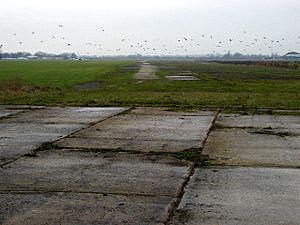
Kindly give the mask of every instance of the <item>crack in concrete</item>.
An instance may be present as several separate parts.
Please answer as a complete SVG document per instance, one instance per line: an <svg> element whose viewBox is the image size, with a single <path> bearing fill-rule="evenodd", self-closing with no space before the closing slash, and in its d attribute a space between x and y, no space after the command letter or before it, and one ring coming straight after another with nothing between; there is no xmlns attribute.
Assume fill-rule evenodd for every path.
<svg viewBox="0 0 300 225"><path fill-rule="evenodd" d="M106 192L86 191L82 191L62 190L18 190L11 190L13 189L8 190L2 189L4 190L0 190L0 194L32 194L59 193L64 193L83 194L97 194L105 196L110 195L114 195L130 197L134 196L143 197L169 197L174 198L174 196L170 195L156 195L152 194L136 193L122 193L110 192Z"/></svg>
<svg viewBox="0 0 300 225"><path fill-rule="evenodd" d="M174 200L171 204L168 210L164 222L163 220L163 224L167 225L171 225L174 214L182 199L185 192L185 189L192 177L195 171L195 165L193 164L190 168L189 174L186 178L184 182L182 184L180 188L180 190L178 194Z"/></svg>
<svg viewBox="0 0 300 225"><path fill-rule="evenodd" d="M87 126L80 129L65 136L59 138L54 141L50 142L45 142L40 145L40 146L26 153L4 163L0 164L0 168L2 168L7 165L16 161L21 158L25 157L31 154L34 155L41 150L37 151L42 145L46 143L49 144L55 144L55 142L56 142L63 139L75 134L79 132L94 126L99 123L101 123L113 117L121 115L126 114L134 110L134 107L129 107L128 109L118 113L113 114L103 119L99 120L98 121L89 123ZM35 110L39 110L48 109L46 108L42 108L38 109L32 109ZM17 113L17 114L21 113L29 112L24 110L25 111L21 112ZM16 115L16 114L12 115L8 115L8 117ZM1 117L0 120L2 119ZM78 124L80 124L79 122ZM46 149L45 151L47 151Z"/></svg>
<svg viewBox="0 0 300 225"><path fill-rule="evenodd" d="M172 220L174 216L176 210L181 202L183 197L185 193L185 190L191 179L194 174L195 170L195 164L193 164L190 169L189 174L186 178L182 185L181 185L179 194L178 195L168 210L166 217L166 219L163 223L163 224L168 225L172 225ZM214 126L220 114L220 110L218 110L216 114L206 135L201 144L202 148L199 150L202 150L203 149L208 138L213 129ZM201 153L200 151L199 154Z"/></svg>
<svg viewBox="0 0 300 225"><path fill-rule="evenodd" d="M15 113L0 117L0 121L3 120L13 118L15 116L23 114L28 112L38 110L36 111L40 111L45 108L41 107L43 108L33 108L27 107L29 108L24 107L26 108L18 107L20 108L16 107L17 108L11 107L5 107L5 109L10 110L22 110L20 111Z"/></svg>

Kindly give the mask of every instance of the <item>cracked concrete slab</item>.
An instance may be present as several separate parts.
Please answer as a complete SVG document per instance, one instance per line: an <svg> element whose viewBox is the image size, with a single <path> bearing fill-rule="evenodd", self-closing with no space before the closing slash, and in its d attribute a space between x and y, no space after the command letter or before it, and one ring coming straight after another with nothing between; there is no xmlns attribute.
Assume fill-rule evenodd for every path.
<svg viewBox="0 0 300 225"><path fill-rule="evenodd" d="M216 122L215 128L210 134L202 154L207 155L212 159L212 164L221 165L259 166L292 167L300 167L300 117L294 116L268 115L248 115L222 114Z"/></svg>
<svg viewBox="0 0 300 225"><path fill-rule="evenodd" d="M24 123L10 123L6 124L0 123L0 165L8 162L24 154L26 154L39 147L43 143L48 142L52 142L57 140L83 128L87 126L80 124L46 124Z"/></svg>
<svg viewBox="0 0 300 225"><path fill-rule="evenodd" d="M50 107L52 108L47 108L36 111L25 113L21 116L12 117L4 122L25 123L66 123L83 124L87 124L94 123L100 121L117 114L128 110L128 108L114 107L67 107L63 108L59 107Z"/></svg>
<svg viewBox="0 0 300 225"><path fill-rule="evenodd" d="M0 171L0 191L42 191L46 192L57 191L87 192L104 193L133 194L176 197L179 194L181 186L189 175L191 167L190 163L174 159L155 156L147 156L138 154L114 153L103 153L70 151L57 150L55 151L38 153L37 157L24 157L3 167Z"/></svg>
<svg viewBox="0 0 300 225"><path fill-rule="evenodd" d="M0 122L0 166L24 154L28 153L41 145L42 143L55 141L70 134L88 126L90 124L100 121L124 111L129 108L78 108L74 107L62 108L55 107L53 108L40 108L37 110L30 110L21 114L13 115L8 118L4 118Z"/></svg>
<svg viewBox="0 0 300 225"><path fill-rule="evenodd" d="M8 106L0 106L0 119L4 117L10 116L16 114L20 113L25 111L27 109L17 109L11 108Z"/></svg>
<svg viewBox="0 0 300 225"><path fill-rule="evenodd" d="M57 142L60 147L77 148L106 149L145 152L176 152L193 148L201 148L203 140L205 139L215 117L216 112L193 112L189 113L179 112L171 112L163 109L155 108L138 108L125 115L119 115L75 134Z"/></svg>
<svg viewBox="0 0 300 225"><path fill-rule="evenodd" d="M25 225L23 224L38 225L43 224L54 225L58 224L65 225L94 225L103 224L118 225L122 224L139 225L161 225L166 219L166 215L172 201L171 197L128 196L116 195L108 195L84 193L0 193L0 223L4 225Z"/></svg>
<svg viewBox="0 0 300 225"><path fill-rule="evenodd" d="M186 190L186 191L173 219L173 225L181 225L185 224L192 225L213 225L217 224L228 225L264 225L266 224L279 225L287 224L292 225L298 225L300 220L300 197L299 193L300 187L300 175L299 170L295 169L253 168L200 168L195 171L194 175Z"/></svg>
<svg viewBox="0 0 300 225"><path fill-rule="evenodd" d="M253 133L253 129L219 129L212 132L211 133L201 154L208 155L212 162L210 163L217 165L229 165L252 166L265 166L300 167L300 145L299 136L295 137L283 137L275 135Z"/></svg>

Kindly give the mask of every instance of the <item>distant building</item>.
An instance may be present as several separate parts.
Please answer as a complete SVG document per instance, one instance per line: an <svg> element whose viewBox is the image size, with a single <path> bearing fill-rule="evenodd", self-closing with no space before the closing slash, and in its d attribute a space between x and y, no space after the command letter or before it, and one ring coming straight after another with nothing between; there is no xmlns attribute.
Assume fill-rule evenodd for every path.
<svg viewBox="0 0 300 225"><path fill-rule="evenodd" d="M300 61L300 53L296 52L290 52L286 54L282 57L286 60L289 61Z"/></svg>

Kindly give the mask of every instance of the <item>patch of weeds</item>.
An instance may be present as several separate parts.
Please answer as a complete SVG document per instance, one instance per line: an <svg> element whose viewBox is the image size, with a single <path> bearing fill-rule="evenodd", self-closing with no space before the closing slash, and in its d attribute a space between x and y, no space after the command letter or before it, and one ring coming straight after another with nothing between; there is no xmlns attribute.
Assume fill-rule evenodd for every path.
<svg viewBox="0 0 300 225"><path fill-rule="evenodd" d="M58 149L58 146L56 144L50 143L42 143L44 144L40 144L42 145L36 149L35 152L45 151Z"/></svg>
<svg viewBox="0 0 300 225"><path fill-rule="evenodd" d="M256 134L273 135L282 137L293 136L294 136L294 134L290 132L286 131L282 131L274 130L271 128L264 128L262 129L257 129L253 131L249 131L251 132L249 133Z"/></svg>
<svg viewBox="0 0 300 225"><path fill-rule="evenodd" d="M11 78L7 80L1 81L0 86L0 91L3 92L12 92L14 93L22 91L23 87L20 76L19 78L18 76Z"/></svg>
<svg viewBox="0 0 300 225"><path fill-rule="evenodd" d="M196 148L192 148L192 149L185 150L180 152L172 153L154 152L149 152L150 155L167 156L176 158L180 160L185 160L194 163L196 167L203 166L209 166L210 164L210 160L208 155L202 155L201 153L201 149Z"/></svg>
<svg viewBox="0 0 300 225"><path fill-rule="evenodd" d="M199 149L188 149L190 150L181 151L183 152L174 153L174 157L181 160L185 160L190 161L196 164L194 165L196 166L205 166L209 164L209 156L205 155L201 155L201 150Z"/></svg>
<svg viewBox="0 0 300 225"><path fill-rule="evenodd" d="M230 127L228 127L218 123L214 123L211 128L211 132L212 131L219 129L225 129Z"/></svg>

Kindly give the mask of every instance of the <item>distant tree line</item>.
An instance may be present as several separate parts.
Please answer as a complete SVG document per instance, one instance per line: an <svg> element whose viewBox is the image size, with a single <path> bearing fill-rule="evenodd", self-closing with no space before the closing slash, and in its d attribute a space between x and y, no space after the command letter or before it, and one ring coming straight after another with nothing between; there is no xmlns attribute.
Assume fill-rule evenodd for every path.
<svg viewBox="0 0 300 225"><path fill-rule="evenodd" d="M0 54L0 60L1 58L4 59L76 59L79 57L74 53L67 53L53 54L39 51L33 54L28 52L18 52L12 53L4 52Z"/></svg>
<svg viewBox="0 0 300 225"><path fill-rule="evenodd" d="M17 53L0 52L0 59L17 59L59 59L70 60L74 59L103 60L188 60L211 61L218 61L229 62L244 61L248 62L252 61L256 62L261 61L287 61L284 57L276 54L268 55L254 55L256 54L249 55L245 55L240 53L236 53L232 54L229 52L225 54L219 54L193 55L159 55L147 56L139 54L133 55L124 55L108 56L78 55L74 53L67 53L53 54L40 51L33 54L28 52L15 52ZM289 67L291 65L274 63L274 64L270 63L269 66L280 67Z"/></svg>

